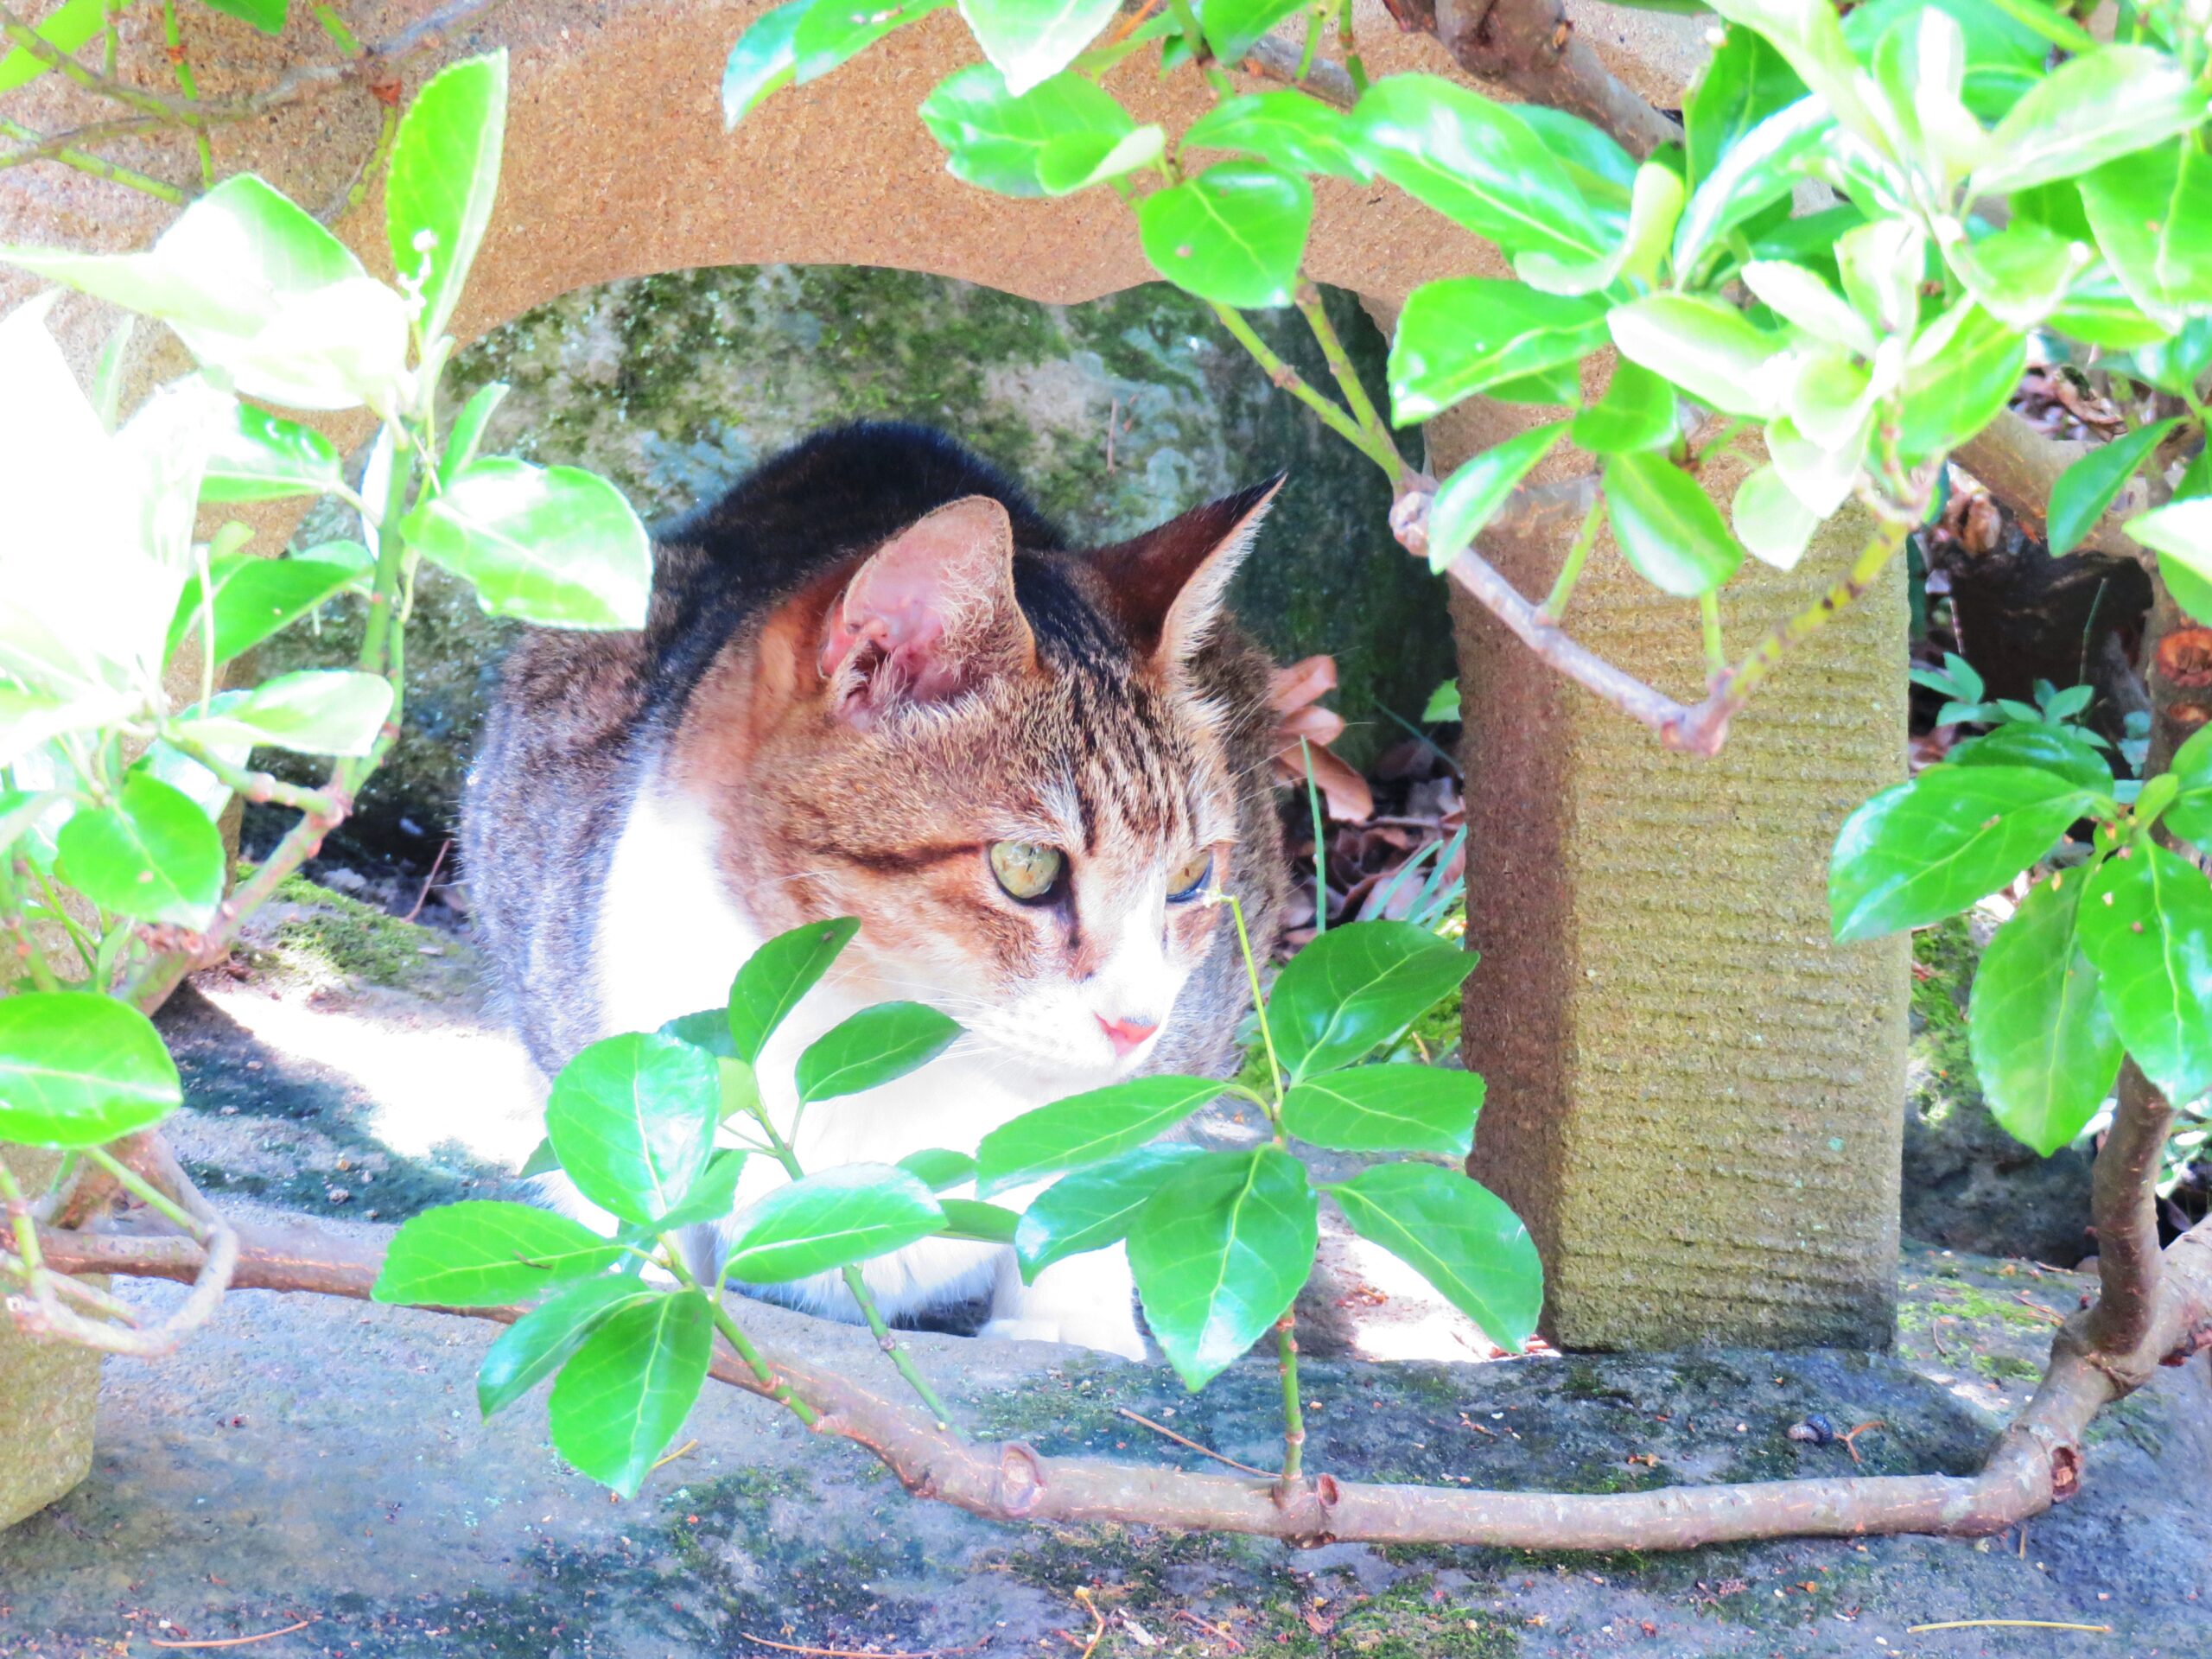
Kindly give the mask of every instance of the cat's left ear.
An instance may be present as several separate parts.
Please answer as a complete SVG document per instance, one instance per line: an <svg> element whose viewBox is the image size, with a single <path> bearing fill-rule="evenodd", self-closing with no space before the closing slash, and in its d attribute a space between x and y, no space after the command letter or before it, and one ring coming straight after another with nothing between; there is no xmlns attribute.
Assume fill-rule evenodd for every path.
<svg viewBox="0 0 2212 1659"><path fill-rule="evenodd" d="M1127 542L1097 550L1091 560L1104 581L1112 604L1135 650L1171 667L1184 664L1205 640L1219 616L1225 591L1287 474L1280 474L1265 481L1184 513Z"/></svg>

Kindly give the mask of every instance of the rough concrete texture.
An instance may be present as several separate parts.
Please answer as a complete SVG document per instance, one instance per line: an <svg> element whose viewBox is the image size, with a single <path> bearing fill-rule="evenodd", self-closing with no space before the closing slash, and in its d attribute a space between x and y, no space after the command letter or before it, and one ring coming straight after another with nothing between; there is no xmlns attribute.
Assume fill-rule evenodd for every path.
<svg viewBox="0 0 2212 1659"><path fill-rule="evenodd" d="M1896 1257L1907 978L1904 939L1831 945L1824 874L1835 830L1858 803L1904 775L1905 607L1902 566L1794 656L1740 718L1717 760L1668 755L1651 736L1554 672L1457 593L1470 819L1470 942L1485 954L1465 992L1465 1054L1490 1085L1472 1167L1527 1219L1548 1264L1547 1334L1569 1348L1670 1348L1704 1343L1885 1344ZM1605 536L1574 594L1567 625L1577 639L1630 672L1686 701L1700 696L1702 657L1696 605L1662 595L1629 570ZM1818 598L1862 544L1866 521L1847 512L1786 575L1752 563L1726 589L1722 624L1732 652ZM1460 410L1430 427L1440 475L1529 412ZM1485 549L1526 594L1546 592L1565 548L1559 543ZM1715 498L1726 503L1751 459L1736 453L1707 467Z"/></svg>
<svg viewBox="0 0 2212 1659"><path fill-rule="evenodd" d="M612 479L650 521L709 499L782 447L831 422L858 417L916 420L957 434L1009 469L1084 544L1117 541L1200 502L1287 469L1288 480L1230 594L1237 614L1284 663L1324 651L1337 659L1340 689L1332 701L1352 724L1337 751L1359 766L1403 735L1389 715L1413 719L1452 664L1450 628L1431 577L1397 550L1386 524L1390 491L1378 470L1274 386L1198 300L1158 283L1075 307L1052 306L943 278L879 269L771 266L672 273L576 291L493 330L460 354L447 381L455 405L491 379L513 387L486 433L486 452L588 467ZM499 661L519 625L485 616L467 586L431 568L418 588L408 635L409 693L401 740L366 790L340 843L430 857L450 829ZM330 664L334 639L328 626L281 634L257 653L263 674ZM1347 347L1380 397L1386 344L1348 295L1331 296ZM1256 315L1254 326L1305 373L1328 374L1300 316L1287 311ZM350 514L333 505L302 524L298 544L352 534ZM334 606L336 641L358 637L359 601Z"/></svg>
<svg viewBox="0 0 2212 1659"><path fill-rule="evenodd" d="M84 1350L27 1340L0 1313L0 1531L40 1510L82 1480L91 1465L96 1398L102 1366L99 1357ZM55 1154L14 1146L0 1146L0 1154L26 1191L39 1191L52 1175L59 1159Z"/></svg>

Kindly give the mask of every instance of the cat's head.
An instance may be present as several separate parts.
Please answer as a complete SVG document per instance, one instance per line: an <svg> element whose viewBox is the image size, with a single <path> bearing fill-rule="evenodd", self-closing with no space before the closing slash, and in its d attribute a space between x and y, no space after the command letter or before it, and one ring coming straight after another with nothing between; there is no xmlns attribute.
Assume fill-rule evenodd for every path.
<svg viewBox="0 0 2212 1659"><path fill-rule="evenodd" d="M721 738L687 769L734 782L721 792L724 859L747 908L771 931L828 915L856 915L863 925L838 969L847 991L864 1001L910 998L938 1006L968 1029L967 1047L1018 1076L1073 1089L1133 1072L1160 1043L1185 982L1227 923L1213 899L1238 855L1239 790L1224 738L1232 711L1210 693L1205 650L1220 621L1223 594L1280 481L1192 511L1129 542L1083 554L1018 550L1007 508L988 495L954 500L823 577L768 616L745 655L700 688L736 718L694 721Z"/></svg>

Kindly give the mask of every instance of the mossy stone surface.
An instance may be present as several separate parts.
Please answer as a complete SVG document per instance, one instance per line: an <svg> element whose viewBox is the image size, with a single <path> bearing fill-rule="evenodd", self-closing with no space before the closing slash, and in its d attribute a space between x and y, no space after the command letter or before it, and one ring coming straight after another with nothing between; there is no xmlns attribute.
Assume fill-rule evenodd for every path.
<svg viewBox="0 0 2212 1659"><path fill-rule="evenodd" d="M1008 469L1081 542L1109 543L1282 469L1289 479L1232 594L1232 605L1282 661L1323 651L1336 655L1343 686L1336 702L1353 725L1339 751L1358 765L1390 744L1452 667L1451 636L1438 582L1395 546L1387 526L1389 492L1380 473L1268 381L1196 299L1159 283L1078 306L1048 306L945 278L868 268L758 266L671 273L575 292L498 328L460 354L448 378L451 408L490 380L513 388L487 430L485 451L594 468L615 480L649 522L710 499L760 461L819 427L855 417L914 420L959 435ZM410 689L402 741L363 798L359 830L429 855L450 823L488 695L515 625L484 617L464 586L434 569L424 571L409 634ZM1329 308L1371 389L1380 397L1385 341L1350 296L1332 292ZM1279 353L1324 382L1328 373L1296 312L1259 313L1255 324ZM260 653L264 672L327 662L329 642L297 629ZM341 515L326 511L302 528L300 545L346 532ZM353 638L359 615L334 606L339 639Z"/></svg>

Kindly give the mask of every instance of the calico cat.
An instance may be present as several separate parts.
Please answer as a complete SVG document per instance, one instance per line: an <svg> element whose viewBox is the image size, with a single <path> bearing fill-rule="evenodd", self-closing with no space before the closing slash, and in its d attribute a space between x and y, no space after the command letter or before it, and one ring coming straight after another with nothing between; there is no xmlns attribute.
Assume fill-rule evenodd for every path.
<svg viewBox="0 0 2212 1659"><path fill-rule="evenodd" d="M943 1147L971 1152L985 1132L1038 1105L1135 1074L1230 1072L1248 991L1229 909L1204 901L1217 885L1242 899L1256 951L1274 942L1286 877L1269 775L1269 661L1222 612L1223 594L1280 480L1197 508L1126 543L1076 552L1002 474L953 440L914 426L860 423L822 433L762 467L724 497L660 533L652 613L642 634L529 633L511 656L467 791L461 842L473 904L531 1055L550 1075L589 1042L723 1003L733 972L761 940L812 918L859 917L858 936L761 1057L763 1093L787 1118L792 1060L807 1042L861 1006L906 998L937 1006L965 1028L948 1054L903 1080L807 1112L797 1149L810 1171ZM1069 1259L1024 1287L1005 1248L928 1240L865 1268L886 1315L906 1322L988 1294L987 1334L1062 1340L1141 1357L1127 1263L1119 1248ZM836 1274L756 1292L847 1319L858 1311ZM782 1179L757 1158L739 1190L741 1210Z"/></svg>

